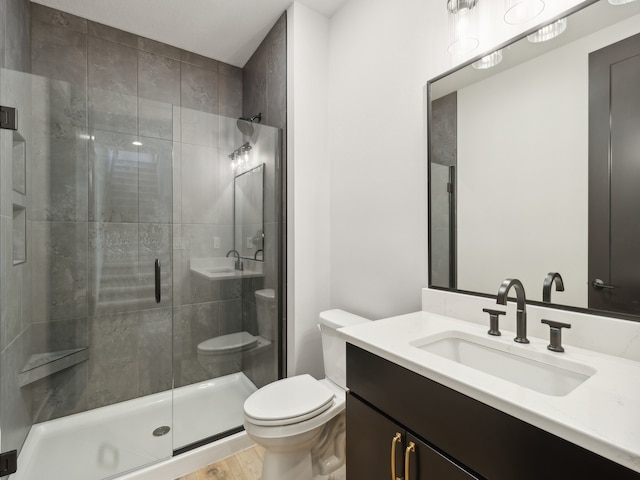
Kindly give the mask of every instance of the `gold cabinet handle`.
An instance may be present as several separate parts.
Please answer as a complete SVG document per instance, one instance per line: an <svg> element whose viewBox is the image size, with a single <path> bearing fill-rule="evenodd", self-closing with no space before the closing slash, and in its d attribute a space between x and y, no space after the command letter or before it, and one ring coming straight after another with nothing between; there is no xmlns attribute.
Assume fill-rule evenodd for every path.
<svg viewBox="0 0 640 480"><path fill-rule="evenodd" d="M391 480L399 480L396 476L396 445L402 441L402 437L401 433L397 432L396 433L392 440L391 451Z"/></svg>
<svg viewBox="0 0 640 480"><path fill-rule="evenodd" d="M410 454L415 451L415 443L411 441L405 451L405 480L410 480Z"/></svg>

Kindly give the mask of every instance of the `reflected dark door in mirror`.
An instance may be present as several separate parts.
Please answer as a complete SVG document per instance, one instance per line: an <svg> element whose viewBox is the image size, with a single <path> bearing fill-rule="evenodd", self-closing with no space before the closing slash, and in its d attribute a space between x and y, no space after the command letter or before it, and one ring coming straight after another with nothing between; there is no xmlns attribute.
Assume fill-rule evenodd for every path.
<svg viewBox="0 0 640 480"><path fill-rule="evenodd" d="M640 35L636 35L590 54L589 61L589 274L590 281L589 298L589 308L636 315L640 315L640 217L637 212L640 201L640 87Z"/></svg>

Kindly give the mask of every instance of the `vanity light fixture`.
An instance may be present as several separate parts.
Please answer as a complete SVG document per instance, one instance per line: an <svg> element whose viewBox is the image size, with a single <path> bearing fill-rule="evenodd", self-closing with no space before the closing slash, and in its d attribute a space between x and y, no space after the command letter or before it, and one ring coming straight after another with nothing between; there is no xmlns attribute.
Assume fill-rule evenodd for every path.
<svg viewBox="0 0 640 480"><path fill-rule="evenodd" d="M253 148L248 141L246 143L239 147L235 150L229 155L228 155L231 160L231 167L234 172L249 165L250 161L249 155L249 151Z"/></svg>
<svg viewBox="0 0 640 480"><path fill-rule="evenodd" d="M552 39L560 35L566 30L567 26L567 18L565 17L554 22L541 28L532 34L527 36L528 41L532 43L538 43L547 41Z"/></svg>
<svg viewBox="0 0 640 480"><path fill-rule="evenodd" d="M478 4L478 0L447 0L447 8L450 13L457 14L466 14Z"/></svg>
<svg viewBox="0 0 640 480"><path fill-rule="evenodd" d="M505 12L504 19L506 23L513 25L517 25L525 23L537 17L545 8L545 4L543 0L506 0L505 5Z"/></svg>
<svg viewBox="0 0 640 480"><path fill-rule="evenodd" d="M608 3L615 6L622 5L636 1L637 0L608 0Z"/></svg>
<svg viewBox="0 0 640 480"><path fill-rule="evenodd" d="M135 141L134 141L131 143L135 146L142 146L143 144L143 143L137 140Z"/></svg>
<svg viewBox="0 0 640 480"><path fill-rule="evenodd" d="M472 63L472 67L479 70L488 69L493 67L499 64L502 60L503 56L502 49L493 52L483 57L479 60Z"/></svg>
<svg viewBox="0 0 640 480"><path fill-rule="evenodd" d="M479 8L478 6L479 0L447 0L447 9L449 13L449 29L450 39L448 49L449 54L454 55L462 55L467 54L475 50L479 45L479 36L478 32L479 28Z"/></svg>

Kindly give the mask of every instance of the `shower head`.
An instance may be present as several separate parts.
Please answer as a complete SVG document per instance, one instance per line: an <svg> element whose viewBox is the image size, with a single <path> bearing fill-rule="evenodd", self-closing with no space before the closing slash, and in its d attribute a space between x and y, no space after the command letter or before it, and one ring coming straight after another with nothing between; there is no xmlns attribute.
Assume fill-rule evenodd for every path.
<svg viewBox="0 0 640 480"><path fill-rule="evenodd" d="M240 117L237 121L238 130L239 129L243 135L250 136L253 134L254 130L252 123L256 122L260 124L262 117L262 113L257 113L259 114L248 117Z"/></svg>

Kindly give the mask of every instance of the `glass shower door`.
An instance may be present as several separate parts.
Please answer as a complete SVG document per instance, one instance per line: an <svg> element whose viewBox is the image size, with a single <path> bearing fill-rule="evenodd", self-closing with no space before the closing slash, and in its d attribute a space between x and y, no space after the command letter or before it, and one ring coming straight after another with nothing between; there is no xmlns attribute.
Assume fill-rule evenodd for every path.
<svg viewBox="0 0 640 480"><path fill-rule="evenodd" d="M172 194L172 132L157 134L148 129L150 119L138 113L140 99L48 78L5 70L0 71L0 104L17 107L19 118L18 131L0 130L0 301L3 313L0 323L0 441L3 451L18 449L18 471L10 480L27 480L50 477L52 471L63 472L66 479L89 480L107 478L172 456ZM171 105L156 105L171 113Z"/></svg>
<svg viewBox="0 0 640 480"><path fill-rule="evenodd" d="M146 128L149 119L143 116L144 109L135 107L144 100L89 87L88 129L88 305L90 328L90 344L93 348L87 398L89 408L113 409L120 421L102 430L103 439L113 450L120 472L172 456L172 313L172 166L173 144L170 132L149 132ZM171 104L157 106L171 112Z"/></svg>
<svg viewBox="0 0 640 480"><path fill-rule="evenodd" d="M28 196L30 185L25 177L29 152L27 144L31 132L28 122L14 122L12 111L5 107L20 109L30 107L29 75L0 68L0 105L4 106L0 118L0 204L0 345L0 452L7 455L0 464L5 471L0 471L0 476L4 476L15 461L15 456L9 452L20 451L31 424L31 398L22 392L22 385L25 380L21 373L29 358L28 348L31 342L30 315L31 304L28 294L31 281L31 268L27 233L31 225L28 216Z"/></svg>
<svg viewBox="0 0 640 480"><path fill-rule="evenodd" d="M242 430L244 400L258 388L278 378L280 344L279 333L278 288L280 284L278 211L281 173L280 136L278 129L258 124L238 126L238 119L182 108L173 111L182 134L175 139L174 174L177 180L174 184L174 308L175 327L174 336L174 450L181 452L232 433Z"/></svg>
<svg viewBox="0 0 640 480"><path fill-rule="evenodd" d="M456 246L455 234L456 230L455 211L455 166L443 165L431 162L430 166L431 170L431 189L430 193L431 211L431 285L435 286L456 288Z"/></svg>

